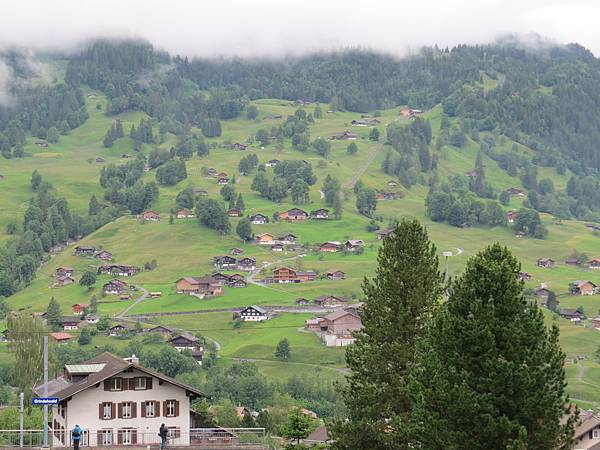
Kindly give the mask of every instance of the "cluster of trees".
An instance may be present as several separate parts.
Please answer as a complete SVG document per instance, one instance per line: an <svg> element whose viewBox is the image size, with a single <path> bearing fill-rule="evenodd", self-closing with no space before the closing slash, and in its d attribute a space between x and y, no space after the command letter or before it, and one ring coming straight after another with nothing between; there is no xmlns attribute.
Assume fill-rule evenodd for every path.
<svg viewBox="0 0 600 450"><path fill-rule="evenodd" d="M115 120L111 126L107 131L103 140L103 145L108 148L112 147L115 140L124 137L124 132L122 122L119 120Z"/></svg>
<svg viewBox="0 0 600 450"><path fill-rule="evenodd" d="M419 173L437 169L437 155L432 155L429 149L432 137L432 131L430 122L421 118L417 118L408 125L403 125L395 123L389 124L386 131L387 141L395 151L389 151L385 159L382 164L382 170L386 173L392 175L397 176L404 187L409 188L417 182Z"/></svg>
<svg viewBox="0 0 600 450"><path fill-rule="evenodd" d="M14 86L12 93L17 101L3 103L0 107L0 153L6 158L24 156L23 149L27 132L40 139L45 139L52 143L58 142L60 135L66 134L86 121L89 115L85 107L85 99L80 89L64 84L58 84L50 86L32 86L25 83L21 86ZM24 78L32 74L23 74Z"/></svg>
<svg viewBox="0 0 600 450"><path fill-rule="evenodd" d="M525 208L520 208L517 212L517 216L514 222L513 228L518 232L521 232L539 239L543 239L547 237L548 232L546 228L542 223L538 212L534 210Z"/></svg>
<svg viewBox="0 0 600 450"><path fill-rule="evenodd" d="M178 141L173 151L174 155L184 159L190 159L195 153L200 157L209 155L209 149L203 137L195 133L180 136Z"/></svg>
<svg viewBox="0 0 600 450"><path fill-rule="evenodd" d="M328 174L325 179L323 185L322 190L326 204L334 209L333 210L335 219L341 219L342 213L342 200L341 185L338 179Z"/></svg>
<svg viewBox="0 0 600 450"><path fill-rule="evenodd" d="M223 204L215 199L210 199L200 198L196 206L196 214L201 224L217 231L222 234L227 234L231 232L231 226L227 212Z"/></svg>
<svg viewBox="0 0 600 450"><path fill-rule="evenodd" d="M180 159L173 159L163 164L157 169L156 174L156 179L159 184L164 185L170 186L174 185L187 178L187 173L185 161Z"/></svg>
<svg viewBox="0 0 600 450"><path fill-rule="evenodd" d="M133 124L130 130L130 138L134 141L134 145L137 151L141 148L141 143L145 143L150 144L155 142L155 139L153 131L153 126L151 121L143 118L141 118L137 130Z"/></svg>
<svg viewBox="0 0 600 450"><path fill-rule="evenodd" d="M365 303L361 317L363 329L356 334L356 343L347 349L346 358L350 373L342 393L348 414L337 419L331 429L334 449L401 449L410 448L531 449L570 448L576 416L565 416L570 410L569 398L565 391L564 354L560 348L558 327L546 328L543 314L535 304L528 304L523 293L523 282L517 279L521 266L511 252L497 244L489 246L468 261L465 271L448 286L444 285L435 246L428 240L426 229L416 221L402 221L380 249L376 276L364 281ZM440 300L445 292L448 299L445 303Z"/></svg>
<svg viewBox="0 0 600 450"><path fill-rule="evenodd" d="M276 202L279 202L286 198L289 192L294 202L301 203L305 203L309 201L309 194L310 186L315 184L317 179L312 170L312 165L308 162L297 160L285 160L278 163L274 169L274 176L271 181L264 170L259 169L251 185L251 189L257 192L262 196Z"/></svg>
<svg viewBox="0 0 600 450"><path fill-rule="evenodd" d="M238 167L240 174L246 175L250 173L258 167L258 157L254 154L250 154L242 157L240 160Z"/></svg>
<svg viewBox="0 0 600 450"><path fill-rule="evenodd" d="M361 180L358 180L355 185L353 189L356 196L356 207L359 213L367 217L371 217L375 211L377 206L377 193L374 189L370 188L366 188Z"/></svg>
<svg viewBox="0 0 600 450"><path fill-rule="evenodd" d="M141 180L144 172L145 160L143 155L139 154L136 159L121 165L110 164L102 168L100 176L100 185L105 188L104 199L108 201L115 206L127 209L134 214L138 214L144 211L158 196L158 187L155 182L145 183Z"/></svg>

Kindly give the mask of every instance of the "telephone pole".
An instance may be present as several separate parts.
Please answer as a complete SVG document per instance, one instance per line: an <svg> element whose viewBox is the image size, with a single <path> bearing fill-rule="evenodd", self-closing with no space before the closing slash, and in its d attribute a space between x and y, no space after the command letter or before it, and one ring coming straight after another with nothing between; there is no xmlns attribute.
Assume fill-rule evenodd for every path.
<svg viewBox="0 0 600 450"><path fill-rule="evenodd" d="M44 398L48 398L48 337L46 334L44 337ZM49 447L48 442L48 404L45 403L43 406L43 416L44 421L43 436L43 447Z"/></svg>

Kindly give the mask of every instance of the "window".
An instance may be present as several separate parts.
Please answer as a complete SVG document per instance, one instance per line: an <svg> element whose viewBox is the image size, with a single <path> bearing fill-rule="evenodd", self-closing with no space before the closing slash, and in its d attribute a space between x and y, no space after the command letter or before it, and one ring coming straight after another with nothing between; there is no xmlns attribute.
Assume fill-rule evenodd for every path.
<svg viewBox="0 0 600 450"><path fill-rule="evenodd" d="M600 430L596 428L597 429L593 429L593 436L592 434L593 439L599 439L600 437Z"/></svg>
<svg viewBox="0 0 600 450"><path fill-rule="evenodd" d="M145 390L147 389L146 384L146 378L144 377L135 377L135 390Z"/></svg>
<svg viewBox="0 0 600 450"><path fill-rule="evenodd" d="M167 400L166 405L166 416L169 417L174 417L175 415L175 400Z"/></svg>
<svg viewBox="0 0 600 450"><path fill-rule="evenodd" d="M125 418L131 418L132 416L132 409L131 402L123 402L122 405L122 417Z"/></svg>
<svg viewBox="0 0 600 450"><path fill-rule="evenodd" d="M124 429L121 431L122 435L122 444L127 445L131 445L132 443L132 430L130 429Z"/></svg>
<svg viewBox="0 0 600 450"><path fill-rule="evenodd" d="M112 378L109 385L111 391L121 391L122 389L122 379L120 378Z"/></svg>
<svg viewBox="0 0 600 450"><path fill-rule="evenodd" d="M112 419L112 403L103 403L103 414L102 418L106 420L108 419Z"/></svg>
<svg viewBox="0 0 600 450"><path fill-rule="evenodd" d="M146 407L145 405L146 411L146 417L155 417L155 402L153 401L146 401Z"/></svg>
<svg viewBox="0 0 600 450"><path fill-rule="evenodd" d="M113 435L112 430L101 430L101 439L100 443L104 446L109 446L113 444Z"/></svg>

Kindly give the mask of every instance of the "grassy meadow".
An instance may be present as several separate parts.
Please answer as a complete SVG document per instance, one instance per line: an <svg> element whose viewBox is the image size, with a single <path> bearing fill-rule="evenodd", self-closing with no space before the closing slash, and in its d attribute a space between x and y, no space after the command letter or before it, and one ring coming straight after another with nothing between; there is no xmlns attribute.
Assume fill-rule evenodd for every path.
<svg viewBox="0 0 600 450"><path fill-rule="evenodd" d="M390 177L380 170L387 150L384 145L368 141L369 127L350 127L351 120L359 118L357 114L341 112L326 113L310 127L311 139L349 130L359 134L357 155L346 155L347 141L332 141L332 150L328 159L293 149L288 140L279 151L274 143L263 149L254 141L246 152L232 151L230 143L247 141L258 130L279 124L298 107L287 101L271 99L254 101L260 117L253 121L242 118L223 121L223 136L206 140L213 146L208 157L193 157L187 164L188 178L173 187L160 187L160 197L152 208L163 214L161 223L142 223L135 217L122 217L83 239L78 245L90 245L112 251L116 262L141 266L154 258L159 265L153 271L143 271L126 281L162 295L159 299L145 299L130 310L129 314L191 312L186 315L152 317L151 321L206 335L220 342L222 359L254 359L265 375L281 378L305 370L336 378L343 367L343 349L323 347L315 335L301 331L304 321L312 315L287 313L267 322L233 328L230 312L192 312L241 308L248 305L293 306L297 297L312 299L319 295L334 294L360 300L362 277L374 274L379 240L366 229L369 220L357 213L350 181L358 172L366 186L388 191L403 191L404 198L378 202L376 214L384 216L383 229L391 218L416 217L427 225L430 238L436 243L439 253L449 250L460 254L450 259L450 275L459 275L469 257L496 240L509 247L522 262L522 268L534 277L526 285L532 288L543 282L558 293L562 308L583 306L587 316L595 316L600 311L600 296L578 297L567 294L569 281L588 279L600 285L600 273L563 264L574 248L592 257L600 256L600 238L578 221L555 222L549 215L541 216L550 233L547 239L517 238L508 227L462 229L430 221L425 214L426 180L410 189L387 187ZM20 220L31 196L29 181L34 168L66 198L74 211L85 215L91 194L103 198L98 179L102 164L93 161L100 155L110 163L122 162L121 154L135 154L130 138L118 139L110 150L102 147L102 138L113 120L102 113L107 100L100 94L87 89L86 95L90 120L44 150L35 146L35 138L29 138L25 158L0 161L0 172L5 178L0 181L0 242L9 238L3 231L9 221ZM310 251L302 258L293 252L278 253L240 241L234 233L225 237L200 225L195 219L168 221L177 193L189 185L208 191L210 197L219 198L220 187L214 178L202 176L202 168L213 167L236 177L235 190L243 194L247 215L259 212L269 216L296 205L308 211L327 206L318 194L327 173L337 177L344 187L343 218L338 221L275 222L253 226L254 233L295 234L301 244L316 244L329 240L363 239L366 243L364 254L320 254ZM227 254L232 247L239 247L262 263L272 263L269 269L282 265L323 273L333 268L347 272L345 281L318 280L311 283L267 287L251 285L244 289L225 289L224 296L203 300L175 293L174 281L183 276L201 276L213 271L212 256ZM52 289L53 273L59 265L76 268L76 280L86 270L95 270L100 264L98 260L72 256L72 245L40 268L32 284L7 300L13 309L29 312L43 311L53 295L67 314L74 303L88 303L92 295L99 297L99 313L113 317L132 305L141 292L135 293L132 300L121 301L115 296L101 296L101 285L111 277L102 276L91 291L77 284ZM262 198L250 190L253 175L243 177L237 171L241 156L255 152L262 164L271 159L303 159L311 162L318 181L311 187L309 204L295 205L288 198L279 205ZM600 344L600 333L588 326L574 324L547 314L548 322L560 325L562 345L569 358L584 357L566 366L570 392L583 406L600 406L600 366L593 357ZM464 148L445 147L438 152L440 177L463 173L473 168L479 145L470 140ZM521 186L520 180L501 170L494 161L484 156L487 180L498 190ZM284 363L273 358L274 345L285 336L292 345L292 360ZM550 168L540 168L538 178L551 178L558 189L565 186L570 174L558 175ZM118 115L126 132L145 115L136 112ZM392 122L400 120L397 109L381 111L379 131ZM431 121L435 136L439 129L442 108L436 107L423 115ZM539 257L552 257L558 264L552 270L535 267ZM169 149L175 142L175 137L169 134L159 147ZM499 81L484 76L485 90L493 89ZM514 142L499 138L499 147L510 148ZM518 208L522 201L513 197L509 208ZM532 151L520 145L518 151L531 156ZM154 180L154 170L144 175L146 181ZM154 146L144 145L142 151L147 154ZM375 155L372 163L366 164L368 156ZM231 219L233 230L240 219ZM7 355L0 346L0 360Z"/></svg>

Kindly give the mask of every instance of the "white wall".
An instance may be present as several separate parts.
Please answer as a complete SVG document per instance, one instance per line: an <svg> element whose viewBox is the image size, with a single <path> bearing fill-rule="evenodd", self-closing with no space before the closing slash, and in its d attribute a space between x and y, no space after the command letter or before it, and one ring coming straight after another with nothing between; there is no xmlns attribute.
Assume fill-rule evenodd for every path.
<svg viewBox="0 0 600 450"><path fill-rule="evenodd" d="M53 416L60 423L66 427L68 440L71 430L77 424L85 430L94 431L90 438L90 443L95 446L96 438L96 430L113 428L113 436L116 441L116 431L121 428L136 428L138 432L138 445L144 444L142 434L146 434L152 439L152 443L156 443L159 439L157 434L160 426L163 422L168 427L178 427L181 431L181 438L169 442L178 445L184 445L189 444L190 412L190 401L183 389L165 382L161 386L158 379L153 377L152 389L144 390L105 391L103 382L76 395L68 401L66 420L59 416L55 410ZM99 404L103 402L112 402L116 404L128 401L137 403L137 417L129 419L119 419L103 420L99 419ZM160 402L160 417L150 418L141 417L141 403L148 400L156 400ZM179 400L179 417L164 417L165 412L163 406L164 400ZM136 371L130 373L121 373L118 377L129 378L148 375L142 372ZM118 412L114 411L115 417Z"/></svg>

